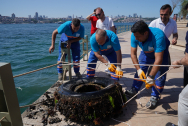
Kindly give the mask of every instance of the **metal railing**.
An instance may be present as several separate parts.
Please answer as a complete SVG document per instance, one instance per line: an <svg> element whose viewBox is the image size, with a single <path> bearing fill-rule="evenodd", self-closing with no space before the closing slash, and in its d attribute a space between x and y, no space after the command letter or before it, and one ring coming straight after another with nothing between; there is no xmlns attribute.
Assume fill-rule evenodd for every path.
<svg viewBox="0 0 188 126"><path fill-rule="evenodd" d="M88 39L88 35L85 35L85 37L80 44L82 44L83 53L80 57L84 56L83 57L83 61L88 61L88 52L92 49L88 50L88 41L89 43ZM87 55L86 60L85 59L85 55ZM86 49L84 48L86 47ZM86 46L85 45L86 43Z"/></svg>
<svg viewBox="0 0 188 126"><path fill-rule="evenodd" d="M116 26L117 30L117 34L119 34L123 32L130 31L132 26L133 25L123 25L121 26Z"/></svg>

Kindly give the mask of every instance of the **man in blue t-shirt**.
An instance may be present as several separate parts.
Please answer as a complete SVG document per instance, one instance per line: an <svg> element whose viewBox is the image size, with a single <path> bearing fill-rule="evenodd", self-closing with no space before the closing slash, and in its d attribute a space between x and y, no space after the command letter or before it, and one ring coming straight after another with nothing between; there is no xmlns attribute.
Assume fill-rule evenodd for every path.
<svg viewBox="0 0 188 126"><path fill-rule="evenodd" d="M148 27L148 26L143 20L136 22L131 29L132 33L131 38L131 58L133 62L133 64L148 64L159 65L163 64L164 65L168 65L169 62L168 59L169 54L168 49L170 42L165 35L161 29L155 28ZM146 79L145 81L145 85L148 90L151 86L152 87L152 91L150 100L146 105L147 108L151 109L155 108L160 97L159 96L159 92L161 93L164 87L165 82L166 78L166 74L159 79L159 80L155 81L157 78L168 70L168 67L153 66L152 69L150 66L149 70L148 70L148 66L139 65L135 65L137 72L135 75L135 78ZM130 97L134 96L140 89L142 85L143 82L139 80L134 80L133 83L131 90L128 90L124 93ZM137 59L137 46L139 46L142 50L140 54L139 59ZM145 74L148 71L147 79ZM155 86L154 88L154 84L156 84Z"/></svg>
<svg viewBox="0 0 188 126"><path fill-rule="evenodd" d="M80 25L80 20L76 18L75 17L72 21L68 21L59 26L56 30L53 31L52 36L52 43L49 49L49 51L50 53L54 51L55 47L55 43L56 35L58 34L62 34L59 44L59 54L58 61L60 61L62 55L61 52L61 48L70 48L72 52L73 63L80 63L80 46L79 39L80 41L83 37L84 39L84 27L81 23ZM58 74L58 79L61 81L63 78L62 63L61 63L57 66ZM74 71L77 77L77 78L81 78L81 75L79 71L80 66L78 65L74 65ZM67 42L63 44L62 43L62 42Z"/></svg>
<svg viewBox="0 0 188 126"><path fill-rule="evenodd" d="M120 44L117 36L115 33L109 30L107 30L97 29L97 30L92 36L90 39L91 49L92 49L90 53L89 60L88 59L87 77L93 77L95 76L95 72L96 64L88 64L91 63L97 63L98 58L101 62L106 64L111 74L111 78L117 80L123 76L123 71L122 73L121 67L122 57ZM101 56L103 55L104 55L107 57L111 64L108 65L108 61L107 61ZM117 64L114 64L112 63L116 63Z"/></svg>

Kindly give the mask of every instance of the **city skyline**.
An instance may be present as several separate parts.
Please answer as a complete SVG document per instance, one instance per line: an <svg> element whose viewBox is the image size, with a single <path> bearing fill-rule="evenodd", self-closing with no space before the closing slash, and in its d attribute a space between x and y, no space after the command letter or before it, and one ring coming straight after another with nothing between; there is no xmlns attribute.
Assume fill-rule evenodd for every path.
<svg viewBox="0 0 188 126"><path fill-rule="evenodd" d="M99 7L103 8L104 12L106 16L111 16L123 15L128 16L131 15L132 17L135 12L138 16L142 15L142 17L159 17L159 11L161 6L165 4L171 4L171 0L160 0L156 1L146 0L142 1L138 0L129 1L125 0L117 0L116 2L111 0L106 1L108 0L98 1L100 0L90 1L91 0L81 2L77 1L63 1L57 0L53 2L49 0L45 0L45 2L41 1L34 2L33 0L26 0L28 1L20 0L15 1L14 0L10 0L6 1L3 1L0 5L0 14L3 16L11 16L13 12L17 17L28 17L30 14L32 18L37 11L39 16L44 15L48 16L48 18L60 18L74 15L74 17L78 17L83 16L81 17L85 18L90 14L93 12L94 8ZM174 13L178 13L179 9L177 6L174 11Z"/></svg>
<svg viewBox="0 0 188 126"><path fill-rule="evenodd" d="M131 16L131 14L127 15L117 15L114 16L112 15L108 17L114 17L112 18L119 17L142 17L142 15L138 15L137 13L133 13ZM26 17L18 17L21 18L37 18L35 17L39 18L37 17L44 18L48 18L48 16L46 15L41 15L43 14L39 15L38 12L35 12L34 16L30 15L29 15ZM58 17L61 18L76 18L78 17L85 18L81 16L83 15L79 16L75 15L74 17L74 13L71 17L71 15L69 15L66 17ZM0 13L0 16L5 16L14 18L17 17L15 13L13 13L9 16L10 15L1 15Z"/></svg>

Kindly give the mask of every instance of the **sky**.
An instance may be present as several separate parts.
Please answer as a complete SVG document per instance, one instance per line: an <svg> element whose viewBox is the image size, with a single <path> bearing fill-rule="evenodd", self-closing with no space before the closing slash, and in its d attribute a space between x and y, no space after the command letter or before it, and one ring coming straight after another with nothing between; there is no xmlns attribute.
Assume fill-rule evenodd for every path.
<svg viewBox="0 0 188 126"><path fill-rule="evenodd" d="M85 18L90 14L92 13L95 8L100 7L103 9L106 16L111 16L123 15L127 16L132 15L133 17L133 13L137 13L138 16L147 17L159 17L160 7L165 4L170 4L171 6L171 0L0 0L0 14L3 16L11 16L12 13L14 13L16 17L28 17L29 14L33 18L35 14L37 11L39 16L42 15L48 16L48 18L60 18L74 15L74 17L78 16L79 17L81 16ZM172 15L179 12L179 7L176 7Z"/></svg>

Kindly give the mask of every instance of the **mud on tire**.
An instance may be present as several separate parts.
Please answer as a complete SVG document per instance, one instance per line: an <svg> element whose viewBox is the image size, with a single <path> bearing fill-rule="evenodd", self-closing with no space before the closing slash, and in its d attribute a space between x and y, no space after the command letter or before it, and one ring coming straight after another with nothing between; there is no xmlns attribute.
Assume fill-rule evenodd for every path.
<svg viewBox="0 0 188 126"><path fill-rule="evenodd" d="M60 86L57 92L55 93L60 97L56 100L58 100L59 111L65 116L65 121L69 121L68 120L76 122L80 122L93 123L96 125L102 123L102 120L119 115L122 111L122 105L126 100L125 95L123 94L121 85L117 82L111 79L102 77L97 77L93 78L84 78L70 81Z"/></svg>

